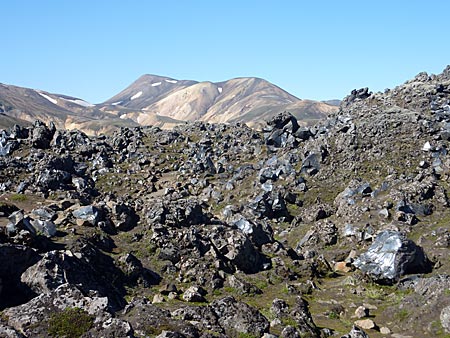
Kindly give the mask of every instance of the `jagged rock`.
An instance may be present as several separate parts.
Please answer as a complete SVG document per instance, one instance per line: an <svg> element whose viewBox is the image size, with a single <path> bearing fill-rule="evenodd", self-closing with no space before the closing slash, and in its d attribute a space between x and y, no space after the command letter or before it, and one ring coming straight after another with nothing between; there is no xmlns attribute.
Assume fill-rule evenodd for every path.
<svg viewBox="0 0 450 338"><path fill-rule="evenodd" d="M214 236L211 240L215 246L224 257L230 261L233 266L246 273L253 273L259 271L262 267L264 260L261 254L256 249L248 237L244 234L235 230L230 229L225 234L221 234L221 236Z"/></svg>
<svg viewBox="0 0 450 338"><path fill-rule="evenodd" d="M77 252L73 252L69 250L63 251L51 251L46 253L41 260L26 270L21 277L21 282L32 290L38 294L51 292L53 290L64 284L76 285L84 292L88 293L93 290L103 296L107 296L112 307L120 307L124 302L122 297L124 293L123 286L127 279L123 272L116 267L113 260L96 249L92 245L86 244Z"/></svg>
<svg viewBox="0 0 450 338"><path fill-rule="evenodd" d="M165 203L156 203L155 205L151 206L147 213L148 220L152 223L158 223L175 227L182 227L197 224L202 224L209 223L210 219L208 215L204 211L202 205L193 200L179 200L167 206Z"/></svg>
<svg viewBox="0 0 450 338"><path fill-rule="evenodd" d="M31 223L32 220L28 217L24 215L23 211L19 210L12 213L8 216L9 223L6 226L7 235L10 237L17 237L23 236L23 232L28 233L31 237L31 235L36 236L37 232L35 228Z"/></svg>
<svg viewBox="0 0 450 338"><path fill-rule="evenodd" d="M440 314L440 321L442 326L447 333L450 333L450 306L446 306L448 307L443 308Z"/></svg>
<svg viewBox="0 0 450 338"><path fill-rule="evenodd" d="M43 122L39 121L35 121L35 122L31 131L31 143L33 147L40 149L46 149L50 147L50 143L56 130L55 124L50 123L50 128L46 126Z"/></svg>
<svg viewBox="0 0 450 338"><path fill-rule="evenodd" d="M297 297L295 304L292 308L290 314L293 319L297 322L297 329L301 335L309 335L313 337L319 337L320 333L314 322L311 314L308 307L309 306L308 302L301 297Z"/></svg>
<svg viewBox="0 0 450 338"><path fill-rule="evenodd" d="M160 278L157 274L148 269L144 268L141 262L137 257L130 253L119 258L119 262L122 264L125 275L128 280L128 282L132 284L139 283L146 287L159 283Z"/></svg>
<svg viewBox="0 0 450 338"><path fill-rule="evenodd" d="M204 302L205 300L204 296L206 293L206 291L200 287L196 286L191 286L183 293L182 298L184 301L189 302Z"/></svg>
<svg viewBox="0 0 450 338"><path fill-rule="evenodd" d="M163 296L164 295L159 294L155 294L152 301L152 304L157 304L165 302L165 300Z"/></svg>
<svg viewBox="0 0 450 338"><path fill-rule="evenodd" d="M0 307L3 308L6 306L14 306L26 301L34 296L32 291L25 285L20 282L20 275L31 266L37 262L40 258L36 250L30 248L22 245L0 244L0 278L1 282Z"/></svg>
<svg viewBox="0 0 450 338"><path fill-rule="evenodd" d="M353 327L349 333L349 334L340 337L343 338L369 338L369 337L366 332L365 332L360 328L356 327L358 326L353 326Z"/></svg>
<svg viewBox="0 0 450 338"><path fill-rule="evenodd" d="M67 190L68 186L71 182L72 178L71 174L65 171L55 169L51 169L45 168L40 172L36 178L36 184L42 192L48 194L48 191L54 191L59 189L63 190Z"/></svg>
<svg viewBox="0 0 450 338"><path fill-rule="evenodd" d="M236 301L233 297L226 297L211 303L210 307L217 316L219 325L229 334L237 334L241 333L246 334L251 334L255 336L262 336L264 333L269 331L269 323L263 315L254 308L244 303Z"/></svg>
<svg viewBox="0 0 450 338"><path fill-rule="evenodd" d="M84 206L77 209L72 212L72 214L76 219L78 224L81 225L89 225L93 226L97 225L97 224L100 219L100 214L99 209L94 206L90 205L88 206Z"/></svg>
<svg viewBox="0 0 450 338"><path fill-rule="evenodd" d="M350 95L345 98L344 99L342 102L343 106L348 105L350 104L357 99L359 99L363 100L371 96L373 92L369 92L368 88L366 86L365 88L357 89L359 90L355 89L352 90Z"/></svg>
<svg viewBox="0 0 450 338"><path fill-rule="evenodd" d="M267 145L276 147L277 148L282 147L286 147L289 143L292 147L295 143L296 145L295 134L299 128L297 120L294 116L287 112L277 114L274 118L267 122L269 128L266 129L265 140ZM301 134L298 136L307 136Z"/></svg>
<svg viewBox="0 0 450 338"><path fill-rule="evenodd" d="M235 289L239 294L244 295L253 295L262 294L262 291L258 288L252 284L247 282L246 281L235 276L230 276L227 281L228 281L229 286Z"/></svg>
<svg viewBox="0 0 450 338"><path fill-rule="evenodd" d="M355 323L354 323L356 326L366 330L374 329L377 327L373 320L369 319L362 319L355 321Z"/></svg>
<svg viewBox="0 0 450 338"><path fill-rule="evenodd" d="M131 301L129 305L127 305L120 316L120 319L124 320L130 323L137 335L154 335L159 332L170 329L172 331L189 338L199 337L199 330L187 321L174 318L168 310L162 309L150 303L149 299L143 298L138 298Z"/></svg>
<svg viewBox="0 0 450 338"><path fill-rule="evenodd" d="M6 156L10 154L16 149L18 148L19 144L14 138L14 135L8 135L5 130L1 130L0 133L0 156Z"/></svg>
<svg viewBox="0 0 450 338"><path fill-rule="evenodd" d="M282 317L288 314L289 312L289 307L285 300L279 299L274 299L271 306L270 311L273 314L277 317Z"/></svg>
<svg viewBox="0 0 450 338"><path fill-rule="evenodd" d="M359 306L355 311L355 316L360 319L361 318L368 317L369 315L369 309L367 307L363 306ZM364 328L363 326L356 324L359 326L363 328Z"/></svg>
<svg viewBox="0 0 450 338"><path fill-rule="evenodd" d="M74 285L63 284L49 293L43 293L24 304L6 309L3 313L8 317L8 325L19 331L24 333L28 337L47 336L48 332L48 322L52 314L59 313L69 308L80 308L88 314L93 315L99 319L102 318L104 320L112 316L107 312L108 306L108 298L95 296L85 297Z"/></svg>
<svg viewBox="0 0 450 338"><path fill-rule="evenodd" d="M24 336L19 332L11 327L8 326L2 323L0 323L0 336L6 338L24 338Z"/></svg>
<svg viewBox="0 0 450 338"><path fill-rule="evenodd" d="M320 244L325 245L333 245L337 243L338 233L337 227L333 223L329 222L321 223L323 222L318 222L310 229L298 243L296 247L296 252L302 252L306 248L315 247Z"/></svg>
<svg viewBox="0 0 450 338"><path fill-rule="evenodd" d="M447 182L450 175L450 157L447 150L450 131L450 72L449 68L442 74L429 76L425 73L385 93L370 93L367 89L355 90L327 120L307 127L286 112L275 117L261 133L240 124L189 123L168 131L153 127L123 128L111 136L90 137L78 131L55 131L39 122L33 127L0 131L0 242L5 243L23 243L22 247L5 244L0 247L0 311L24 304L42 294L50 295L67 283L81 291L84 297L108 297L108 309L100 311L86 337L179 336L198 337L250 335L269 336L265 321L237 301L225 302L221 311L206 303L199 307L189 303L171 302L170 307L183 306L171 313L133 297L123 311L126 296L141 294L145 286L171 282L186 290L193 286L204 287L211 302L231 292L254 295L257 305L267 296L282 297L270 294L285 282L287 295L309 294L332 307L351 291L354 304L362 304L370 291L361 273L352 271L354 261L364 261L360 269L370 268L367 274L380 283L397 283L403 297L384 310L380 318L389 318L396 336L426 330L425 335L439 335L439 317L444 330L448 311L448 276L436 276L449 272L446 251L450 244L446 220L449 203ZM273 331L285 337L331 335L331 330L317 330L303 301L295 304L276 299L271 308ZM416 261L423 251L404 237L394 240L390 237L383 243L375 235L386 231L410 233L433 260L434 269L429 276L401 277L403 273L431 271ZM346 273L344 283L349 288L320 282L323 277L336 276L330 268ZM159 300L178 298L177 288L166 288L158 294ZM12 201L25 210L13 215L16 210L3 205ZM26 336L47 336L26 326ZM2 325L13 335L20 331L4 321ZM406 309L411 313L406 319L398 320L398 312ZM145 268L155 262L162 277ZM382 288L384 296L397 298L397 292ZM77 209L93 207L91 211L76 216ZM314 278L315 282L296 283L302 277ZM385 250L392 242L401 244L394 250ZM264 329L248 330L255 321ZM367 313L361 310L359 316L366 319ZM349 252L363 252L359 258Z"/></svg>
<svg viewBox="0 0 450 338"><path fill-rule="evenodd" d="M111 211L112 216L111 219L116 229L123 231L129 230L136 226L137 220L138 218L136 214L134 209L124 203L119 203L112 201L107 202L108 207Z"/></svg>
<svg viewBox="0 0 450 338"><path fill-rule="evenodd" d="M379 233L370 248L353 262L354 265L377 281L391 283L397 280L404 274L426 272L431 269L430 263L424 253L422 248L418 247L415 243L408 239L402 234L398 232L386 230Z"/></svg>

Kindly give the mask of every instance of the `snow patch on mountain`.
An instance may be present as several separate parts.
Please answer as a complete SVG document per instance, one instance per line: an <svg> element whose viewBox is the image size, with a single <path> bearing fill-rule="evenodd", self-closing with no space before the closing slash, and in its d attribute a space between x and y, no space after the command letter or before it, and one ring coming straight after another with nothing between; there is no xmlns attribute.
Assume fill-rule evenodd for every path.
<svg viewBox="0 0 450 338"><path fill-rule="evenodd" d="M87 107L93 107L94 105L90 103L80 99L76 99L72 100L71 99L59 98L66 101L76 104L80 106Z"/></svg>
<svg viewBox="0 0 450 338"><path fill-rule="evenodd" d="M139 98L143 93L142 92L142 91L140 91L134 95L129 99L132 100Z"/></svg>
<svg viewBox="0 0 450 338"><path fill-rule="evenodd" d="M49 96L40 92L37 92L38 94L46 99L52 103L56 105L57 104L57 100L52 98Z"/></svg>

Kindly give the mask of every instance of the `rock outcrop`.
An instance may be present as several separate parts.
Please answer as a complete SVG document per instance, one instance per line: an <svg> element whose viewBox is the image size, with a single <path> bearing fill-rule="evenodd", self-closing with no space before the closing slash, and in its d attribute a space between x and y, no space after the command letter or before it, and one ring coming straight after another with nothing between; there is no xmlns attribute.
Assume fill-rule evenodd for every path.
<svg viewBox="0 0 450 338"><path fill-rule="evenodd" d="M63 131L39 122L26 127L16 126L0 133L0 335L11 337L67 336L100 337L257 337L322 337L326 336L365 337L375 334L432 337L443 337L449 331L449 210L450 70L437 75L422 74L398 87L383 93L355 90L326 121L305 128L288 111L275 116L261 133L241 124L209 124L198 122L181 125L168 132L156 127L121 128L111 136L90 137L79 131ZM61 327L61 322L84 324Z"/></svg>

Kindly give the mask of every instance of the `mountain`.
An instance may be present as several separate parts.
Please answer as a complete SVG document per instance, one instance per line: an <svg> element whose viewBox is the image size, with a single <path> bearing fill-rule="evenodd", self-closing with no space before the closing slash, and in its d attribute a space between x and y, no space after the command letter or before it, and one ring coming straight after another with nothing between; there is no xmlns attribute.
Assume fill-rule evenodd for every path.
<svg viewBox="0 0 450 338"><path fill-rule="evenodd" d="M103 103L106 105L110 105L114 106L119 105L123 107L134 109L143 109L172 93L178 90L188 87L197 83L196 81L184 80L175 80L171 78L147 74L142 76L125 89L105 102Z"/></svg>
<svg viewBox="0 0 450 338"><path fill-rule="evenodd" d="M189 121L202 121L212 123L244 122L251 126L259 127L265 124L266 120L287 109L302 122L306 123L325 118L328 114L339 109L326 103L308 100L303 101L265 80L258 78L237 78L221 82L199 82L187 80L180 80L152 75L144 75L124 90L102 104L101 110L129 118L143 125L153 125L165 118L171 119L166 123L173 124Z"/></svg>
<svg viewBox="0 0 450 338"><path fill-rule="evenodd" d="M11 118L32 122L37 119L47 122L52 121L58 128L79 129L89 134L97 134L114 130L121 127L131 127L141 125L152 125L167 129L191 121L201 121L211 123L245 123L251 127L262 128L269 119L283 111L289 111L303 124L308 125L318 120L322 120L339 108L334 105L310 100L301 100L269 82L259 78L237 78L221 82L200 82L189 80L177 80L172 78L154 75L143 75L124 90L101 104L92 104L76 97L10 85L0 84L0 112L5 115L0 117L0 124L12 123ZM5 121L8 115L10 121Z"/></svg>
<svg viewBox="0 0 450 338"><path fill-rule="evenodd" d="M55 94L44 91L3 84L0 84L0 125L9 125L16 122L19 124L31 123L38 119L47 123L52 121L57 128L68 129L79 129L91 134L96 134L105 132L109 132L121 126L138 126L134 121L121 119L114 115L100 111L96 106L81 99L70 96L59 94Z"/></svg>

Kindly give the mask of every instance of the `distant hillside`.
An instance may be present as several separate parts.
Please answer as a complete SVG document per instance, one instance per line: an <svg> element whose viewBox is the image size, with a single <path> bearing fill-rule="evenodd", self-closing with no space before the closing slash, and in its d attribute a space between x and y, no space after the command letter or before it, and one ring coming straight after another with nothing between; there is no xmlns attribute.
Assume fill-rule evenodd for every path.
<svg viewBox="0 0 450 338"><path fill-rule="evenodd" d="M292 95L275 85L263 79L250 77L233 79L221 82L200 82L189 80L177 80L172 78L154 75L143 75L124 90L101 104L92 104L76 97L10 85L0 84L0 119L0 125L10 125L15 118L18 123L31 123L37 119L47 122L52 121L58 128L79 129L89 134L104 133L122 127L131 127L141 125L152 125L167 129L191 121L202 121L212 123L244 123L257 128L264 126L267 120L280 112L289 111L304 125L323 119L338 109L335 105L311 100L302 100Z"/></svg>
<svg viewBox="0 0 450 338"><path fill-rule="evenodd" d="M199 82L188 80L176 80L171 78L152 75L144 75L118 94L102 104L101 110L132 119L140 124L147 125L162 121L161 117L169 117L172 123L197 120L214 123L243 122L253 126L259 126L264 124L266 120L283 111L288 110L303 122L325 118L328 114L337 110L335 106L331 104L309 100L301 100L266 80L258 78L237 78L221 82Z"/></svg>

